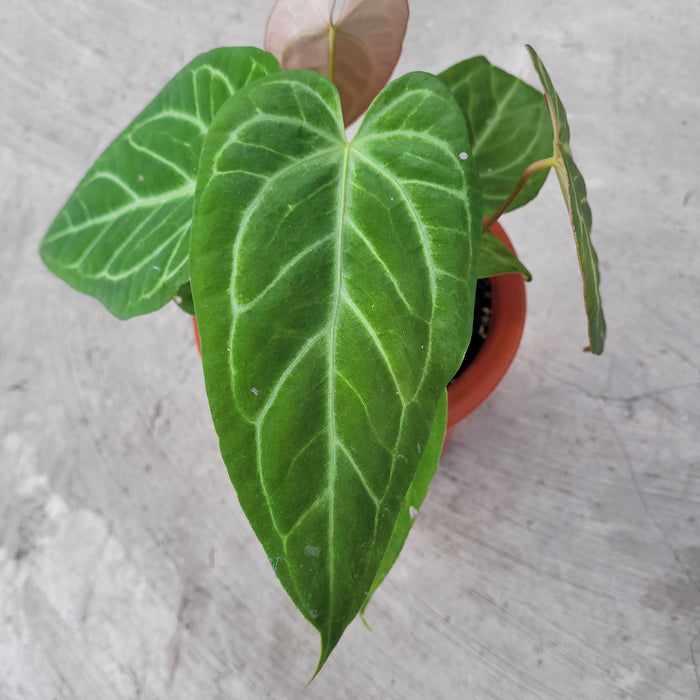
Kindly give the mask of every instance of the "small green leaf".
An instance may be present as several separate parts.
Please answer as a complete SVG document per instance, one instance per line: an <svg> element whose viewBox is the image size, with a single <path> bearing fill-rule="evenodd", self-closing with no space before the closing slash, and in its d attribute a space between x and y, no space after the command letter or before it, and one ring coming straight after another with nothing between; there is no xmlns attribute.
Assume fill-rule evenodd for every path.
<svg viewBox="0 0 700 700"><path fill-rule="evenodd" d="M583 279L590 345L587 349L598 355L603 351L606 329L599 289L600 278L597 255L591 241L592 217L583 177L572 157L570 145L570 132L565 109L540 58L529 44L527 48L537 72L542 82L554 132L554 146L555 168L567 206L575 237L579 262Z"/></svg>
<svg viewBox="0 0 700 700"><path fill-rule="evenodd" d="M425 449L440 396L461 362L470 334L474 292L481 219L477 177L467 153L468 138L463 116L447 89L432 75L412 72L387 86L372 104L353 142L347 143L337 90L327 79L311 71L285 71L253 83L228 101L214 120L203 151L196 198L191 253L192 288L200 333L206 387L222 454L242 506L288 595L321 636L320 668L360 608L376 576L406 494Z"/></svg>
<svg viewBox="0 0 700 700"><path fill-rule="evenodd" d="M188 280L188 249L197 171L201 147L214 114L231 95L249 82L278 70L279 66L274 56L253 48L220 48L198 56L177 74L101 155L77 187L51 226L41 246L41 255L48 268L76 289L96 297L116 316L123 319L157 310L171 299L180 285Z"/></svg>
<svg viewBox="0 0 700 700"><path fill-rule="evenodd" d="M480 254L477 277L481 279L492 277L502 274L517 272L522 274L527 281L531 281L532 276L528 270L508 247L489 231L485 231L482 237L482 244Z"/></svg>
<svg viewBox="0 0 700 700"><path fill-rule="evenodd" d="M479 170L484 200L484 217L490 217L514 189L527 165L551 155L552 131L547 111L539 92L519 79L492 65L486 58L478 56L459 63L438 75L451 91L462 109L468 125L472 146ZM543 171L532 176L509 209L513 209L525 204L536 196L544 182L548 171Z"/></svg>
<svg viewBox="0 0 700 700"><path fill-rule="evenodd" d="M447 421L447 390L441 397L426 448L415 475L406 495L394 527L391 538L387 547L379 569L363 603L359 613L363 615L372 596L393 566L401 551L429 489L432 480L436 472L444 441Z"/></svg>
<svg viewBox="0 0 700 700"><path fill-rule="evenodd" d="M189 281L182 285L181 285L174 296L174 300L179 307L188 314L193 315L195 314L194 305L191 289L191 285Z"/></svg>

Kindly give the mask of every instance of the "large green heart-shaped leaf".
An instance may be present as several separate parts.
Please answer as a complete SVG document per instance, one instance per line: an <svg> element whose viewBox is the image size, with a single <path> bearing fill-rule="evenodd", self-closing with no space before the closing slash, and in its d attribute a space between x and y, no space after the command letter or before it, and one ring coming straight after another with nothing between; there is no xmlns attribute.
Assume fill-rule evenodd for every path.
<svg viewBox="0 0 700 700"><path fill-rule="evenodd" d="M479 56L458 63L439 75L460 104L467 122L473 150L479 170L484 201L484 216L491 216L514 189L527 166L551 155L552 130L546 107L539 92L519 79L494 66L485 57ZM509 208L513 209L525 204L537 195L547 176L547 169L532 176Z"/></svg>
<svg viewBox="0 0 700 700"><path fill-rule="evenodd" d="M122 319L156 310L169 301L181 285L188 280L188 249L198 163L203 142L212 119L219 108L233 93L255 79L279 70L279 65L272 55L253 48L220 48L198 56L177 74L101 155L77 187L51 226L41 246L41 257L52 271L78 290L95 296L116 316Z"/></svg>
<svg viewBox="0 0 700 700"><path fill-rule="evenodd" d="M409 15L408 0L344 0L338 19L334 20L335 0L278 0L270 14L265 39L265 48L278 57L283 69L312 69L333 81L338 89L346 125L358 118L388 81L400 55Z"/></svg>
<svg viewBox="0 0 700 700"><path fill-rule="evenodd" d="M435 475L442 450L445 437L447 418L447 391L445 390L439 404L430 434L422 457L415 475L406 494L400 511L395 523L391 538L385 552L380 566L368 594L359 611L363 615L372 596L391 569L400 553L417 516L419 510L428 492L432 480Z"/></svg>
<svg viewBox="0 0 700 700"><path fill-rule="evenodd" d="M568 209L575 238L584 287L584 297L588 322L590 345L587 349L596 354L603 352L606 329L599 288L600 279L597 255L591 241L592 216L583 177L572 157L570 143L570 132L566 112L547 71L534 49L528 44L527 48L537 72L542 82L554 132L554 165Z"/></svg>
<svg viewBox="0 0 700 700"><path fill-rule="evenodd" d="M348 145L337 91L327 79L311 71L286 71L257 81L230 99L214 120L203 151L196 199L191 250L192 290L199 327L207 392L224 459L242 506L287 593L322 636L319 669L369 593L427 441L441 394L460 364L470 334L481 223L480 199L463 116L447 89L434 76L414 72L387 86L372 104L354 140Z"/></svg>

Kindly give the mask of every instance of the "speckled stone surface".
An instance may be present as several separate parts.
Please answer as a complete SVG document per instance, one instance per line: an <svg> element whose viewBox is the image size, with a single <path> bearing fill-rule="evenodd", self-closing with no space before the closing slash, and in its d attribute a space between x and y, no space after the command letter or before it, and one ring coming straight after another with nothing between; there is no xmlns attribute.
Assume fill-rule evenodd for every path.
<svg viewBox="0 0 700 700"><path fill-rule="evenodd" d="M175 307L124 323L48 274L36 251L52 218L91 162L161 85L191 57L216 45L260 45L271 0L173 2L160 0L3 0L0 27L0 699L222 698L683 699L700 697L700 97L700 4L683 0L509 1L415 0L399 70L440 70L478 52L536 85L524 44L533 44L547 65L569 111L575 157L588 182L609 332L606 352L600 359L583 353L585 325L574 247L554 177L534 204L502 219L534 279L528 288L529 314L521 350L506 380L485 404L458 428L403 554L367 612L373 632L354 622L318 678L308 687L318 652L318 637L288 601L242 514L219 456L188 318Z"/></svg>

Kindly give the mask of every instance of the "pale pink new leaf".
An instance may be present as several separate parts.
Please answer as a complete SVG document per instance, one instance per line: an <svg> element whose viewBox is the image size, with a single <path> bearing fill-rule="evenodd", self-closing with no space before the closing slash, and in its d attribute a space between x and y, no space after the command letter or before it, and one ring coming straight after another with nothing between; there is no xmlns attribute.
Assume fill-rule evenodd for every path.
<svg viewBox="0 0 700 700"><path fill-rule="evenodd" d="M400 55L409 14L407 0L346 0L337 22L333 22L334 0L278 0L269 19L265 43L265 48L278 57L284 69L302 68L314 70L333 80L340 94L345 123L349 124L362 114L388 81Z"/></svg>
<svg viewBox="0 0 700 700"><path fill-rule="evenodd" d="M314 33L323 34L327 37L329 28L331 24L335 0L278 0L269 16L265 36L264 48L281 60L285 47L292 38L309 35Z"/></svg>

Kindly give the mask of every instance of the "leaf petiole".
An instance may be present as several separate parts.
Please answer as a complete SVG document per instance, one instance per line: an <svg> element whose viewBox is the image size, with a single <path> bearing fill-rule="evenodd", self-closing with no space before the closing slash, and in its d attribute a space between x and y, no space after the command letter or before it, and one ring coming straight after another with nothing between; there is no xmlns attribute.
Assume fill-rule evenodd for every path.
<svg viewBox="0 0 700 700"><path fill-rule="evenodd" d="M329 28L329 44L328 67L328 77L331 82L335 82L335 60L336 38L336 27L332 17Z"/></svg>
<svg viewBox="0 0 700 700"><path fill-rule="evenodd" d="M488 231L491 227L508 208L525 186L530 177L536 173L551 167L556 166L557 162L556 156L553 156L531 163L524 171L514 189L507 198L492 216L483 223L482 232Z"/></svg>

